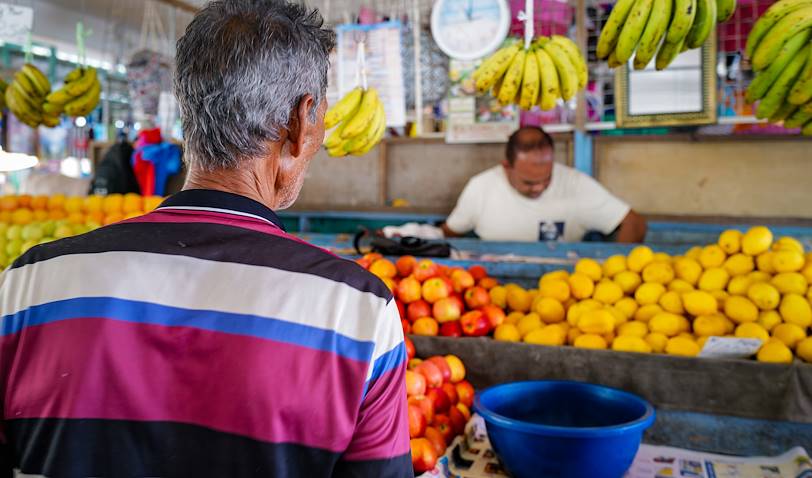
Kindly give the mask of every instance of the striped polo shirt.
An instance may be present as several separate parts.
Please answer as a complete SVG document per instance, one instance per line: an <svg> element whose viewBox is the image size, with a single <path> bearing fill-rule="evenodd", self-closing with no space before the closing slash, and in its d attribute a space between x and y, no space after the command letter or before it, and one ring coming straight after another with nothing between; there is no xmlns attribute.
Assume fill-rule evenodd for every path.
<svg viewBox="0 0 812 478"><path fill-rule="evenodd" d="M0 383L3 477L13 468L23 473L53 477L119 476L208 477L322 477L337 476L401 477L412 476L404 383L406 355L397 307L387 286L359 266L286 234L280 220L270 209L244 196L209 190L187 190L171 197L150 214L30 249L0 276Z"/></svg>

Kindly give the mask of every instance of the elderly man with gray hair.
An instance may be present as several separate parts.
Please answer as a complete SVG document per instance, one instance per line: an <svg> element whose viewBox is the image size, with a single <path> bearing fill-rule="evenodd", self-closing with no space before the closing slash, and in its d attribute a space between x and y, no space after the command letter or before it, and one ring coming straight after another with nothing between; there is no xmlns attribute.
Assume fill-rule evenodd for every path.
<svg viewBox="0 0 812 478"><path fill-rule="evenodd" d="M186 187L149 214L78 236L31 248L0 276L0 393L3 415L0 424L0 476L19 474L56 477L119 476L144 477L412 477L404 384L406 353L397 308L388 287L361 268L289 235L273 210L290 206L298 196L308 163L323 142L328 55L335 41L317 12L279 0L222 0L211 2L196 15L177 45L175 86L182 117L189 174Z"/></svg>

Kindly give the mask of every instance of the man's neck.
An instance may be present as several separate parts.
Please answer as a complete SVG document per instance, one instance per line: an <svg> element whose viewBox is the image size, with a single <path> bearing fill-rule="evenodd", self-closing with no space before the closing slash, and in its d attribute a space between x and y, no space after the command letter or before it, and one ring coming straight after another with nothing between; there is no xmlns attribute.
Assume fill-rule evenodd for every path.
<svg viewBox="0 0 812 478"><path fill-rule="evenodd" d="M274 210L277 206L276 195L274 189L275 179L270 177L262 179L260 175L256 173L252 167L242 168L233 170L209 172L192 167L188 173L183 189L206 189L227 192L244 196L254 200Z"/></svg>

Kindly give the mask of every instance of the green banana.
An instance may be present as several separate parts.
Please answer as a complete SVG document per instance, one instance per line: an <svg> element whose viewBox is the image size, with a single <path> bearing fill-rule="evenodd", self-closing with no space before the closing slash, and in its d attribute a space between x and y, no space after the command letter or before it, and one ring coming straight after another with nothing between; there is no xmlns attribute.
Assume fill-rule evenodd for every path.
<svg viewBox="0 0 812 478"><path fill-rule="evenodd" d="M745 53L748 58L752 58L757 46L764 37L781 18L794 11L805 6L812 5L812 0L780 0L769 7L755 23L750 32L746 41L745 49Z"/></svg>
<svg viewBox="0 0 812 478"><path fill-rule="evenodd" d="M100 83L97 81L91 85L90 89L65 105L64 108L65 113L70 116L85 116L91 113L98 103L100 97L101 87Z"/></svg>
<svg viewBox="0 0 812 478"><path fill-rule="evenodd" d="M801 133L805 136L812 136L812 121L810 121L803 127Z"/></svg>
<svg viewBox="0 0 812 478"><path fill-rule="evenodd" d="M685 46L690 49L701 47L710 34L714 31L717 21L717 13L716 0L697 0L697 12L692 26L686 39Z"/></svg>
<svg viewBox="0 0 812 478"><path fill-rule="evenodd" d="M473 76L477 91L481 94L486 92L494 86L498 80L502 78L521 48L520 42L515 42L502 48L485 60L475 71Z"/></svg>
<svg viewBox="0 0 812 478"><path fill-rule="evenodd" d="M610 54L614 51L624 24L631 10L635 3L635 0L618 0L615 4L600 34L596 49L596 55L598 59L608 58Z"/></svg>
<svg viewBox="0 0 812 478"><path fill-rule="evenodd" d="M51 103L46 101L42 106L43 112L52 115L58 115L62 113L64 109L64 105L57 104L55 103Z"/></svg>
<svg viewBox="0 0 812 478"><path fill-rule="evenodd" d="M98 80L95 67L86 67L80 78L68 83L63 87L68 94L73 97L77 97L88 91Z"/></svg>
<svg viewBox="0 0 812 478"><path fill-rule="evenodd" d="M554 62L547 52L542 48L536 48L535 53L540 72L541 86L539 97L539 105L542 110L547 111L555 108L557 100L560 96L559 77Z"/></svg>
<svg viewBox="0 0 812 478"><path fill-rule="evenodd" d="M578 76L578 89L582 89L586 86L588 79L588 68L586 62L582 53L578 47L570 38L559 35L551 35L551 41L556 42L568 55L573 65L576 69Z"/></svg>
<svg viewBox="0 0 812 478"><path fill-rule="evenodd" d="M794 11L780 19L759 44L756 48L751 60L753 70L760 71L768 67L773 60L777 57L782 46L793 36L797 33L807 28L812 27L812 6L807 6Z"/></svg>
<svg viewBox="0 0 812 478"><path fill-rule="evenodd" d="M804 104L800 106L800 109L805 112L812 113L812 101L809 102Z"/></svg>
<svg viewBox="0 0 812 478"><path fill-rule="evenodd" d="M805 67L791 89L788 98L789 103L800 104L808 103L812 98L812 49L810 49L809 55L806 61ZM809 33L810 29L805 31Z"/></svg>
<svg viewBox="0 0 812 478"><path fill-rule="evenodd" d="M4 93L8 86L7 82L4 79L0 78L0 93Z"/></svg>
<svg viewBox="0 0 812 478"><path fill-rule="evenodd" d="M693 24L697 8L697 0L675 0L673 12L673 16L666 35L666 42L675 45L678 43L682 44L681 40L685 39L689 32Z"/></svg>
<svg viewBox="0 0 812 478"><path fill-rule="evenodd" d="M790 104L791 103L784 102L768 120L768 122L773 123L778 123L784 120L793 114L798 110L798 106Z"/></svg>
<svg viewBox="0 0 812 478"><path fill-rule="evenodd" d="M63 105L75 98L68 94L66 90L62 88L51 93L45 97L46 102L54 104Z"/></svg>
<svg viewBox="0 0 812 478"><path fill-rule="evenodd" d="M778 55L768 68L758 73L747 88L745 95L745 100L749 103L753 103L764 96L786 66L807 43L812 35L812 31L805 30L796 34L785 43Z"/></svg>
<svg viewBox="0 0 812 478"><path fill-rule="evenodd" d="M799 106L795 105L798 109L784 121L784 128L795 128L800 127L812 120L812 108L808 111L805 109L801 109Z"/></svg>
<svg viewBox="0 0 812 478"><path fill-rule="evenodd" d="M622 63L626 63L632 56L636 48L646 26L652 10L653 0L636 0L634 5L627 18L619 36L615 50L617 60Z"/></svg>
<svg viewBox="0 0 812 478"><path fill-rule="evenodd" d="M32 97L29 92L25 90L24 86L20 82L14 81L9 88L15 95L17 99L17 103L26 109L32 112L39 112L41 109L41 102L36 97Z"/></svg>
<svg viewBox="0 0 812 478"><path fill-rule="evenodd" d="M680 52L685 41L685 37L676 43L672 43L667 40L664 42L657 54L655 62L655 66L657 70L663 70L673 61Z"/></svg>
<svg viewBox="0 0 812 478"><path fill-rule="evenodd" d="M21 71L31 82L34 86L37 92L37 96L44 97L51 91L51 85L48 79L40 70L30 63L25 63L21 69Z"/></svg>
<svg viewBox="0 0 812 478"><path fill-rule="evenodd" d="M363 91L360 87L356 87L342 98L326 112L324 119L324 124L326 129L330 129L341 122L347 119L350 115L360 103L363 95Z"/></svg>
<svg viewBox="0 0 812 478"><path fill-rule="evenodd" d="M760 119L769 118L779 109L784 102L791 86L800 73L806 60L806 55L809 47L806 47L803 51L796 55L783 71L764 97L760 101L755 112L755 116Z"/></svg>
<svg viewBox="0 0 812 478"><path fill-rule="evenodd" d="M566 53L557 43L551 42L545 42L542 47L552 59L558 73L562 100L567 101L574 97L578 89L578 81L577 72L571 61Z"/></svg>
<svg viewBox="0 0 812 478"><path fill-rule="evenodd" d="M716 0L717 14L717 22L720 23L728 21L734 15L737 4L736 0Z"/></svg>
<svg viewBox="0 0 812 478"><path fill-rule="evenodd" d="M670 20L673 0L654 0L651 13L645 28L638 44L633 64L636 70L640 70L644 69L655 55L663 37L664 37Z"/></svg>
<svg viewBox="0 0 812 478"><path fill-rule="evenodd" d="M356 136L364 131L368 127L376 112L379 100L378 91L374 88L370 87L364 93L356 114L347 120L347 126L341 131L341 138L348 139Z"/></svg>

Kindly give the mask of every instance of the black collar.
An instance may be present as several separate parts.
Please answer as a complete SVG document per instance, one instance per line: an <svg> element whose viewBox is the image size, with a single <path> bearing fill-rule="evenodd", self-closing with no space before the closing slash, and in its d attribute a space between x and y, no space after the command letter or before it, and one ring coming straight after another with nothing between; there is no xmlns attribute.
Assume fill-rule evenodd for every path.
<svg viewBox="0 0 812 478"><path fill-rule="evenodd" d="M171 196L164 200L159 207L176 207L180 208L187 207L221 209L234 211L261 217L271 222L284 231L284 226L281 220L271 209L260 203L245 196L223 191L203 189L191 189L182 191Z"/></svg>

